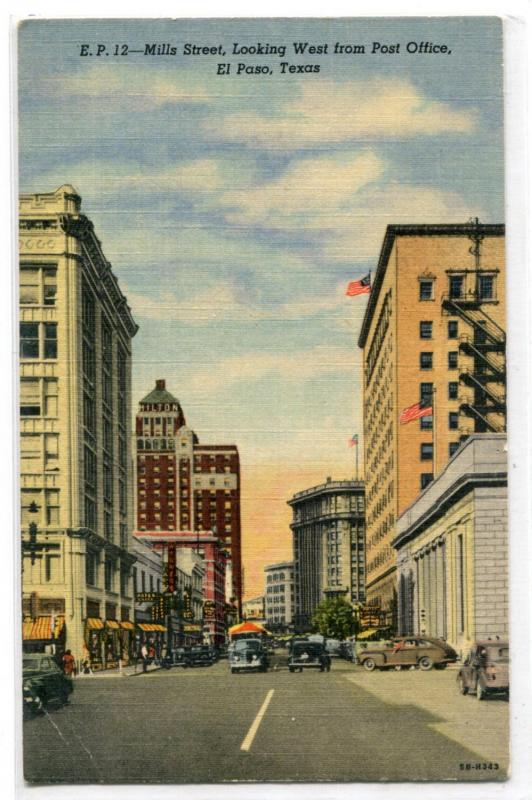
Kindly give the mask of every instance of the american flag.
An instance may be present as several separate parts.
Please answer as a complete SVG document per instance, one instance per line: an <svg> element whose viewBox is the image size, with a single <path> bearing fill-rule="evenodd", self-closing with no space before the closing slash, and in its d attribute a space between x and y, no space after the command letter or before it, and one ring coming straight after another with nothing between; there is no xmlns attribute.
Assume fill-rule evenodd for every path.
<svg viewBox="0 0 532 800"><path fill-rule="evenodd" d="M351 447L355 446L356 444L358 447L358 434L354 434L348 441L348 446Z"/></svg>
<svg viewBox="0 0 532 800"><path fill-rule="evenodd" d="M399 420L400 424L406 424L411 421L422 417L432 415L433 411L432 404L432 398L429 396L414 404L406 408L401 412Z"/></svg>
<svg viewBox="0 0 532 800"><path fill-rule="evenodd" d="M370 275L369 273L359 280L350 282L347 287L346 294L348 296L356 296L362 294L368 294L371 292Z"/></svg>

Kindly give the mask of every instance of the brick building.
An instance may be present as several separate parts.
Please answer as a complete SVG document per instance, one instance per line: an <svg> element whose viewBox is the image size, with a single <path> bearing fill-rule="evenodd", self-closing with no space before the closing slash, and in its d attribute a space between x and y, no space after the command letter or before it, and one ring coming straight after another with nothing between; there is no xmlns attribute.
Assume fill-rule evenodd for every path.
<svg viewBox="0 0 532 800"><path fill-rule="evenodd" d="M138 531L162 531L213 532L229 553L226 566L226 598L228 602L234 598L240 613L242 598L240 496L240 469L238 449L235 445L201 445L196 434L186 424L185 417L179 402L166 388L165 380L157 380L155 388L140 401L136 421L137 523Z"/></svg>

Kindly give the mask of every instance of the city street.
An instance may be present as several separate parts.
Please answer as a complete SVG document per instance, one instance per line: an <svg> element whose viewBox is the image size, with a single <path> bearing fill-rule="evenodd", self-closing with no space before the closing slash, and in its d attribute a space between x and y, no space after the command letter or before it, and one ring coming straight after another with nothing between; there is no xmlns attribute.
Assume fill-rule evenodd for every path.
<svg viewBox="0 0 532 800"><path fill-rule="evenodd" d="M426 672L412 671L369 673L344 661L334 661L331 673L309 671L289 675L282 655L273 659L274 668L265 674L230 675L225 659L212 667L153 672L132 677L78 677L70 705L24 723L25 778L30 782L199 783L230 781L261 781L492 780L503 780L508 766L507 752L508 702L494 697L480 703L474 696L462 697L455 688L456 669Z"/></svg>

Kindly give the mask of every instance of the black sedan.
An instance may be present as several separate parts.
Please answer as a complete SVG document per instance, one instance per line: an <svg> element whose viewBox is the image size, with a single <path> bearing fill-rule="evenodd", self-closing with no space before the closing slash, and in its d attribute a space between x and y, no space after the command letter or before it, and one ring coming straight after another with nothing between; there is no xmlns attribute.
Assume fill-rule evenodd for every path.
<svg viewBox="0 0 532 800"><path fill-rule="evenodd" d="M49 705L62 705L68 702L69 697L73 690L73 683L71 678L65 675L51 656L39 653L23 654L23 692L24 714L26 716L39 711Z"/></svg>

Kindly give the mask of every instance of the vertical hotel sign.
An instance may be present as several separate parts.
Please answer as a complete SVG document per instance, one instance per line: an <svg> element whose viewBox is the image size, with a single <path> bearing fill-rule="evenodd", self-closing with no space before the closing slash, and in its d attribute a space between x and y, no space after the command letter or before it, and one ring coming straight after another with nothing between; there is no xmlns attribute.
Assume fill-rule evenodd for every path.
<svg viewBox="0 0 532 800"><path fill-rule="evenodd" d="M169 544L168 547L167 563L166 578L166 587L168 592L173 594L176 588L176 544Z"/></svg>

